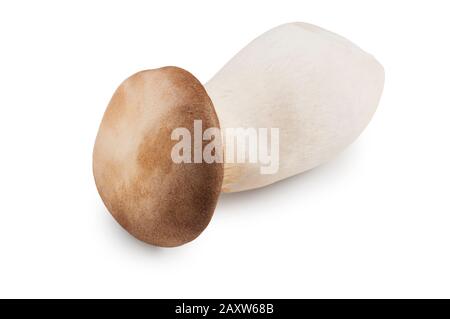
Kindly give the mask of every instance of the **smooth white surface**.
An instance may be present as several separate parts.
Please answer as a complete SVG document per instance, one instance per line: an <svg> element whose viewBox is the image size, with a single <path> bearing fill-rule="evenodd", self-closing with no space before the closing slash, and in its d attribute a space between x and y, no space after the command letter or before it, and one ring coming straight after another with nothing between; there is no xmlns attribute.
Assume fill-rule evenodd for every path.
<svg viewBox="0 0 450 319"><path fill-rule="evenodd" d="M358 137L370 121L379 103L384 84L384 71L382 66L369 54L348 40L332 32L308 23L297 22L280 25L267 31L252 41L231 59L205 86L206 90L214 105L222 131L232 128L277 128L280 136L275 138L277 151L269 150L273 169L272 174L261 174L261 161L238 163L225 159L222 189L226 192L235 192L259 188L312 169L332 159ZM234 139L229 146L229 135L224 140L224 150L234 149ZM250 153L250 141L245 152Z"/></svg>
<svg viewBox="0 0 450 319"><path fill-rule="evenodd" d="M0 162L0 297L407 297L450 297L450 147L450 98L449 94L450 54L448 7L445 1L314 1L269 2L217 1L104 2L18 1L0 2L0 142L2 147ZM106 211L96 191L91 172L91 156L95 135L105 108L114 90L123 79L138 70L169 65L182 66L205 82L230 58L254 37L275 26L290 21L309 22L341 34L375 56L383 64L386 74L385 88L380 105L372 121L357 141L332 162L309 172L260 190L222 196L211 224L197 240L177 249L157 249L138 242L121 229Z"/></svg>

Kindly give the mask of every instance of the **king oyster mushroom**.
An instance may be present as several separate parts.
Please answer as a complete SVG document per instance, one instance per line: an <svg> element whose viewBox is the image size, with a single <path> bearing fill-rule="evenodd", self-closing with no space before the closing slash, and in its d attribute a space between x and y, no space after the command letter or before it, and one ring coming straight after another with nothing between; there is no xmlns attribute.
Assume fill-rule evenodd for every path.
<svg viewBox="0 0 450 319"><path fill-rule="evenodd" d="M330 159L355 139L367 125L376 109L383 89L384 73L382 66L371 56L344 38L315 26L303 23L289 23L275 28L258 37L243 49L231 60L204 86L189 72L177 67L167 67L139 72L124 81L115 92L108 106L100 126L93 153L93 170L98 191L107 208L118 222L135 237L153 245L169 247L182 245L196 238L208 224L214 211L220 192L235 192L261 187L310 169ZM193 134L194 120L202 120L203 131L209 128L279 128L279 170L274 174L261 174L259 163L176 163L172 161L171 151L176 142L170 138L173 129L185 127ZM201 145L193 143L193 148L204 147L209 141L203 141ZM228 147L224 138L222 148Z"/></svg>

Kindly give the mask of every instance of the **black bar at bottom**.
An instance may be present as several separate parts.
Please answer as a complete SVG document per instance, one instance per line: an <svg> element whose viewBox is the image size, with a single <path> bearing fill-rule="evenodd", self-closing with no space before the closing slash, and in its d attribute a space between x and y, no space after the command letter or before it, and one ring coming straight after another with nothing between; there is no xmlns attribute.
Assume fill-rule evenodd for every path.
<svg viewBox="0 0 450 319"><path fill-rule="evenodd" d="M302 317L313 318L326 315L331 318L337 316L356 317L363 318L368 315L382 318L397 313L401 315L410 314L417 315L422 314L428 317L434 312L439 313L445 317L450 314L450 300L444 300L318 300L270 299L259 300L249 299L201 299L195 300L191 299L181 300L174 299L130 300L29 300L0 300L0 309L12 311L13 314L31 313L35 315L65 315L86 316L92 314L93 310L98 311L102 314L110 313L114 315L130 317L134 315L142 317L155 318L279 318L298 318Z"/></svg>

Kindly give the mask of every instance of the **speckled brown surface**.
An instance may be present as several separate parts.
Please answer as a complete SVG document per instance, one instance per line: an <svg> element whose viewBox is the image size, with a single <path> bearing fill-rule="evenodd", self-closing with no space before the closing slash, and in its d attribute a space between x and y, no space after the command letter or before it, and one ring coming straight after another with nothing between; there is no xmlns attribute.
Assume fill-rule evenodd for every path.
<svg viewBox="0 0 450 319"><path fill-rule="evenodd" d="M169 247L181 245L196 238L208 224L212 216L219 196L223 178L223 163L175 164L171 158L171 148L178 142L171 139L172 130L178 127L185 127L190 130L193 137L193 120L203 120L203 131L210 127L220 127L213 105L201 83L189 72L177 67L166 67L139 72L124 81L115 92L107 108L98 133L93 154L93 169L96 184L101 197L107 208L118 222L129 232L137 238L153 245Z"/></svg>

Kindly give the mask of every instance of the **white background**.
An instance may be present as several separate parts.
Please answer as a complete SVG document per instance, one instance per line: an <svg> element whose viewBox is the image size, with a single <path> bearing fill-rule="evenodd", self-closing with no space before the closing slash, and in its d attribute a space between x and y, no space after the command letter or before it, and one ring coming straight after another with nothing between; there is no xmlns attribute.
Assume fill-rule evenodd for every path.
<svg viewBox="0 0 450 319"><path fill-rule="evenodd" d="M450 124L450 9L447 1L228 1L216 1L1 1L0 9L0 297L289 297L387 297L450 297ZM104 207L97 193L91 171L91 154L98 126L111 95L121 81L136 71L168 65L184 67L205 82L249 41L272 27L291 21L302 21L315 24L344 36L375 56L384 66L386 74L385 90L378 110L369 126L356 142L329 164L263 189L221 197L212 222L198 239L182 247L171 249L154 248L136 240L121 229Z"/></svg>

